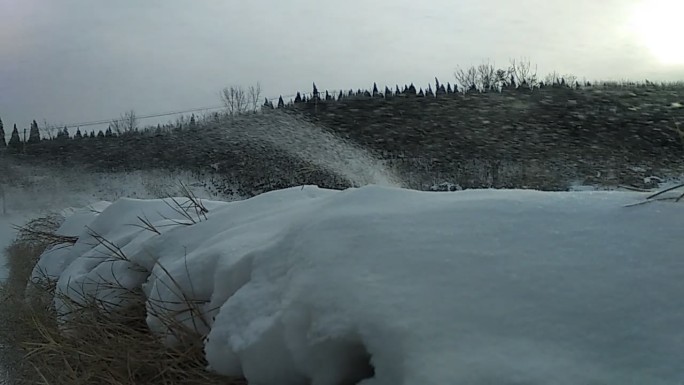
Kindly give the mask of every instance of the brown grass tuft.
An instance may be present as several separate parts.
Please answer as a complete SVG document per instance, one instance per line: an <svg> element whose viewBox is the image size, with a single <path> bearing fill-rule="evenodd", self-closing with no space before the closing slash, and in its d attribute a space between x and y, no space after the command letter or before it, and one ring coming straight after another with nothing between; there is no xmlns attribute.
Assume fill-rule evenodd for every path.
<svg viewBox="0 0 684 385"><path fill-rule="evenodd" d="M146 322L145 298L141 292L122 289L127 298L133 298L133 305L122 312L108 313L105 309L112 309L93 299L79 299L79 303L61 297L67 308L68 320L58 325L56 312L50 299L54 294L55 282L44 282L39 285L28 283L31 290L25 290L32 270L40 254L46 247L64 243L65 239L53 237L46 231L21 233L19 239L7 249L11 278L0 286L0 298L3 308L0 314L0 363L4 367L7 384L108 384L112 385L129 384L163 385L180 384L246 384L244 380L221 376L207 371L203 350L203 336L183 326L172 314L164 317L165 311L156 312L179 343L176 347L165 347L160 337L151 333ZM163 304L155 304L155 308L163 310ZM193 309L198 306L189 303L187 308Z"/></svg>

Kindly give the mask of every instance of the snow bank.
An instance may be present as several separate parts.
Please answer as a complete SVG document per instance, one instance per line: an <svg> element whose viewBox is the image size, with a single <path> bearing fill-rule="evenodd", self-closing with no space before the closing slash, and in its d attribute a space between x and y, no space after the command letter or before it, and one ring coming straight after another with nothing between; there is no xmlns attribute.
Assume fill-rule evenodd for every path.
<svg viewBox="0 0 684 385"><path fill-rule="evenodd" d="M58 280L58 291L77 301L88 295L125 308L127 302L113 282L131 290L142 289L148 300L148 325L163 336L164 326L156 316L160 302L181 321L206 333L205 351L211 370L228 375L244 375L253 384L412 384L681 384L684 379L684 273L681 233L684 222L684 205L664 201L624 208L646 196L635 192L565 192L470 190L451 193L422 192L371 186L339 192L308 186L271 192L240 202L205 202L210 213L191 226L163 200L118 200L93 217L73 215L63 226L81 230L77 245L44 253L34 271L34 280L46 274ZM138 217L145 217L160 233L142 228ZM116 249L96 242L93 231L112 242ZM203 320L188 310L188 302L200 308Z"/></svg>

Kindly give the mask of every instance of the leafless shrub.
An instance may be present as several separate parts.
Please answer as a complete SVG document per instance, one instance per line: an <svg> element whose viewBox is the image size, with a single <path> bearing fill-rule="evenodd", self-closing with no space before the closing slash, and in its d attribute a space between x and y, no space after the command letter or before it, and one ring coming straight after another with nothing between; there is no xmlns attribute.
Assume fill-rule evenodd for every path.
<svg viewBox="0 0 684 385"><path fill-rule="evenodd" d="M465 92L475 90L477 89L478 75L477 69L475 67L471 67L467 69L457 67L457 68L454 74L456 81L460 86L461 91L465 93Z"/></svg>
<svg viewBox="0 0 684 385"><path fill-rule="evenodd" d="M509 70L499 69L497 69L495 74L496 80L496 84L497 84L499 88L501 88L509 84L510 73Z"/></svg>
<svg viewBox="0 0 684 385"><path fill-rule="evenodd" d="M42 133L42 137L45 138L51 139L55 139L56 137L57 132L61 131L60 127L54 124L50 123L45 119L43 119L43 124L41 128L40 126L40 132Z"/></svg>
<svg viewBox="0 0 684 385"><path fill-rule="evenodd" d="M482 90L486 91L491 90L498 88L497 79L497 75L495 66L488 62L478 65L477 70L477 74L478 82Z"/></svg>
<svg viewBox="0 0 684 385"><path fill-rule="evenodd" d="M512 58L510 61L510 72L513 76L518 86L522 86L532 88L538 85L537 73L537 69L536 64L533 69L530 61L526 59L517 60Z"/></svg>
<svg viewBox="0 0 684 385"><path fill-rule="evenodd" d="M262 90L261 85L258 81L256 84L257 85L249 86L247 91L249 102L249 106L252 112L255 113L260 110L260 105Z"/></svg>
<svg viewBox="0 0 684 385"><path fill-rule="evenodd" d="M545 76L544 83L547 85L553 85L560 84L561 80L561 77L558 72L554 71L555 72L550 73Z"/></svg>
<svg viewBox="0 0 684 385"><path fill-rule="evenodd" d="M123 127L125 131L125 132L129 132L137 130L138 126L138 124L136 114L134 110L130 110L125 113L122 117Z"/></svg>
<svg viewBox="0 0 684 385"><path fill-rule="evenodd" d="M566 74L562 76L565 81L566 85L571 86L573 86L577 84L577 76L570 74Z"/></svg>
<svg viewBox="0 0 684 385"><path fill-rule="evenodd" d="M120 135L121 134L135 131L138 127L138 123L135 111L131 110L126 112L118 119L112 121L109 126L113 133Z"/></svg>
<svg viewBox="0 0 684 385"><path fill-rule="evenodd" d="M246 91L240 86L231 86L223 88L220 94L222 102L226 108L226 111L229 116L233 116L245 113L249 109L248 100L248 96Z"/></svg>

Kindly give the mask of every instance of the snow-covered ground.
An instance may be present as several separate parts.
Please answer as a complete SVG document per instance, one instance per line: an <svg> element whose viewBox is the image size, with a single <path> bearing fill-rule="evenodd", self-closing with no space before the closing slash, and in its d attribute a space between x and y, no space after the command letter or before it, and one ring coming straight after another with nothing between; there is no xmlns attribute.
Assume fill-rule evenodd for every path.
<svg viewBox="0 0 684 385"><path fill-rule="evenodd" d="M113 201L122 197L157 198L179 193L180 183L184 183L196 195L203 198L218 197L219 193L213 190L209 181L199 180L189 172L174 172L162 170L153 170L129 172L96 173L75 169L59 169L48 167L39 167L31 165L13 165L15 178L3 186L6 192L5 196L8 213L4 216L0 210L0 281L6 277L4 249L9 245L16 235L14 227L23 225L28 220L71 207L82 207L101 200Z"/></svg>
<svg viewBox="0 0 684 385"><path fill-rule="evenodd" d="M162 335L165 327L155 315L164 303L167 311L176 311L178 319L206 334L205 350L210 369L224 374L243 375L253 384L352 384L370 375L361 384L627 384L672 385L684 383L684 264L682 260L684 203L656 202L626 208L647 196L638 192L593 191L555 193L515 190L471 190L448 193L424 192L373 186L336 192L307 186L276 191L238 202L206 201L206 218L192 210L189 219L163 201L124 199L78 211L65 222L60 232L81 237L74 246L46 252L34 270L34 280L47 275L58 280L58 291L77 301L85 294L125 306L127 302L113 286L141 287L148 299L148 324ZM96 233L120 247L121 256L95 241ZM187 308L187 301L200 304L206 327ZM141 217L155 227L142 228Z"/></svg>

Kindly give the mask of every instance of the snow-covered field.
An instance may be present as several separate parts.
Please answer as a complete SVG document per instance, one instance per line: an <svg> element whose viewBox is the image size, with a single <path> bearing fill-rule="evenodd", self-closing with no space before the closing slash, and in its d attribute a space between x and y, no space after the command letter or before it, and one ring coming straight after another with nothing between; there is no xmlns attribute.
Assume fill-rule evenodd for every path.
<svg viewBox="0 0 684 385"><path fill-rule="evenodd" d="M206 218L191 209L189 219L161 200L122 199L81 210L67 219L60 232L81 237L75 245L46 252L34 270L34 280L46 275L58 280L58 292L78 301L84 294L126 306L126 299L112 286L141 287L148 299L148 325L163 335L164 328L155 314L162 303L188 325L203 325L187 308L188 301L200 304L207 327L195 326L206 335L205 350L210 369L224 374L243 375L253 384L352 384L369 376L361 384L627 384L672 385L684 383L684 269L681 234L684 223L684 203L656 202L626 208L647 196L638 192L592 191L557 193L515 190L471 190L448 193L422 192L374 186L335 192L307 186L267 193L248 200L233 202L206 201ZM121 249L121 256L95 241L93 234L101 235ZM154 227L139 226L143 217Z"/></svg>

